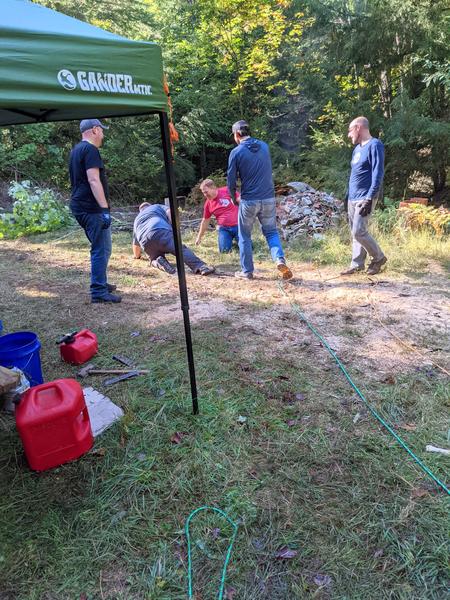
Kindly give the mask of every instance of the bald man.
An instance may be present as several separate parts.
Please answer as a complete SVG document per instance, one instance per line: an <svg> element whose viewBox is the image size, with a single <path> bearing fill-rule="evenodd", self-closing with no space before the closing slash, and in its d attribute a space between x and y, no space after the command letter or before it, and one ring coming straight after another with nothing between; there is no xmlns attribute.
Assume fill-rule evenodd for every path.
<svg viewBox="0 0 450 600"><path fill-rule="evenodd" d="M369 128L369 123L366 117L361 116L354 119L349 125L348 136L355 147L352 155L351 166L351 171L348 188L348 215L352 238L352 261L350 267L340 274L345 275L351 275L364 270L365 262L367 255L371 256L371 261L366 272L370 275L378 274L387 259L378 244L368 231L368 225L369 217L375 207L382 188L384 172L384 147L381 141L371 136Z"/></svg>

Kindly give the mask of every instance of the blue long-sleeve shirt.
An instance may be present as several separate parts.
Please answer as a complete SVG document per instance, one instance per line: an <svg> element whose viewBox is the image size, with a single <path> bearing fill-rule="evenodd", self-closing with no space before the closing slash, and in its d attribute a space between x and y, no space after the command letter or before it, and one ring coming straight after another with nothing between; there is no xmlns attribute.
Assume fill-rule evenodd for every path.
<svg viewBox="0 0 450 600"><path fill-rule="evenodd" d="M357 201L365 198L370 199L376 198L380 190L384 174L384 147L381 141L375 138L371 138L366 144L362 145L358 144L354 149L351 162L351 172L349 181L348 198L351 201Z"/></svg>
<svg viewBox="0 0 450 600"><path fill-rule="evenodd" d="M272 173L272 166L269 148L266 143L255 138L249 137L232 150L229 156L227 178L227 186L233 198L235 198L237 181L238 177L241 182L241 201L260 200L272 199L275 195Z"/></svg>

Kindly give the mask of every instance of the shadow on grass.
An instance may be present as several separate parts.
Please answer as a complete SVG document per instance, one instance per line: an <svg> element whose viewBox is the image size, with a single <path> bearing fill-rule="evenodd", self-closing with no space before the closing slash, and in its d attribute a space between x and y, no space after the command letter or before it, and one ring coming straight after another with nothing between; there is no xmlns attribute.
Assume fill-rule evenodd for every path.
<svg viewBox="0 0 450 600"><path fill-rule="evenodd" d="M201 413L197 418L190 414L190 399L181 314L174 280L155 274L155 290L134 286L127 305L103 307L84 303L75 292L48 298L25 295L21 290L42 285L48 293L65 282L75 291L80 289L87 274L86 255L68 257L76 266L58 263L46 266L44 257L8 250L0 284L8 329L21 329L26 322L42 336L45 378L74 375L77 369L59 361L54 335L83 324L97 331L100 342L99 365L112 367L111 354L126 353L152 373L107 389L108 396L125 409L125 417L97 440L93 451L79 460L39 475L28 471L12 419L0 416L0 590L16 599L38 600L89 597L171 600L185 599L186 546L182 531L187 514L202 504L220 506L241 523L228 575L229 584L243 600L290 600L296 598L445 598L448 581L446 500L367 414L320 346L315 346L299 322L292 332L293 315L275 322L280 340L261 315L274 304L255 297L260 281L252 282L245 290L248 296L226 301L231 311L242 311L242 319L224 315L192 324ZM383 387L366 378L367 395L395 418L416 421L417 429L409 440L418 451L432 439L441 441L448 395L444 381L411 374ZM205 598L215 597L229 529L208 515L196 522L193 534L196 589L201 589ZM142 277L148 265L113 266L113 273ZM195 277L196 293L213 293L218 301L224 290ZM154 323L158 308L174 309L165 324ZM432 456L428 462L440 476L445 476L443 462ZM287 546L293 558L282 559L277 554ZM99 378L86 382L105 392ZM320 282L306 281L311 289ZM16 263L27 264L22 273Z"/></svg>

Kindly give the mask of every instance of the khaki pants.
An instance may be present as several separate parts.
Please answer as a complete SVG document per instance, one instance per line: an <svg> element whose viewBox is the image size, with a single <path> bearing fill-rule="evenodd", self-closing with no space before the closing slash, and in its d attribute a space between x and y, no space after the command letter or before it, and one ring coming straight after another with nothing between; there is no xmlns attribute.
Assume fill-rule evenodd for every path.
<svg viewBox="0 0 450 600"><path fill-rule="evenodd" d="M353 201L349 199L348 204L348 215L352 238L352 257L351 268L363 269L367 255L368 253L374 262L383 258L384 255L380 247L373 237L368 233L368 224L370 215L362 216L358 212L365 201ZM377 201L375 198L372 202L372 212L374 211Z"/></svg>

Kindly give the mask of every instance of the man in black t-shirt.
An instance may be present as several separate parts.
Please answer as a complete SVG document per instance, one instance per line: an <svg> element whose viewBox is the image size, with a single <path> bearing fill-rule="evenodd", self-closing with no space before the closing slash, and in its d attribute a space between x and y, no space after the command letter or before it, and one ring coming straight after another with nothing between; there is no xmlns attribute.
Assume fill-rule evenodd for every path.
<svg viewBox="0 0 450 600"><path fill-rule="evenodd" d="M69 170L72 189L70 208L74 216L84 231L91 245L90 253L91 261L91 283L90 288L92 303L116 303L121 302L121 297L111 293L116 287L107 283L107 268L112 246L111 239L111 222L108 187L104 166L99 150L102 144L104 135L103 130L108 128L97 119L85 119L80 122L80 131L82 135L82 139L71 151L69 162Z"/></svg>

